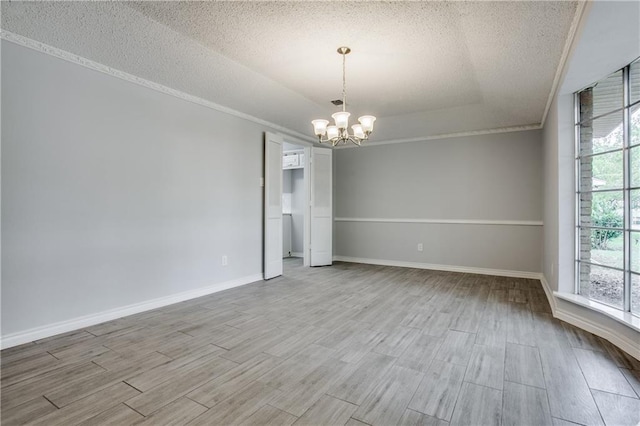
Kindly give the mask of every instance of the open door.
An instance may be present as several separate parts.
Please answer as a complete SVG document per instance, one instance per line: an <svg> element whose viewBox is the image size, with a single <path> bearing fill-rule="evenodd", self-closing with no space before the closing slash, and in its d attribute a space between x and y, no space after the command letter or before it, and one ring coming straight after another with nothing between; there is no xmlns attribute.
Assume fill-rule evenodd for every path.
<svg viewBox="0 0 640 426"><path fill-rule="evenodd" d="M282 275L283 271L283 260L282 256L283 244L282 194L283 179L282 170L282 155L283 140L282 136L267 132L265 135L265 180L264 203L264 278L265 280Z"/></svg>
<svg viewBox="0 0 640 426"><path fill-rule="evenodd" d="M323 266L332 264L332 223L333 219L332 198L332 150L313 147L310 167L311 173L311 215L310 238L311 266Z"/></svg>

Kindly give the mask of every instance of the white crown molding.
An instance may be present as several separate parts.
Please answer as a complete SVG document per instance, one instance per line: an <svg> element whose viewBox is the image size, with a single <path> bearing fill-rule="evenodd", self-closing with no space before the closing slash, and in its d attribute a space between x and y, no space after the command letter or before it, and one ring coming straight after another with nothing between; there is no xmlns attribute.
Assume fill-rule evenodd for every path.
<svg viewBox="0 0 640 426"><path fill-rule="evenodd" d="M573 47L573 44L586 9L587 0L579 0L574 17L571 24L558 66L556 70L552 85L541 121L541 127L544 127L548 113L564 72L569 57Z"/></svg>
<svg viewBox="0 0 640 426"><path fill-rule="evenodd" d="M155 309L229 289L263 280L262 274L255 274L205 287L133 304L97 313L71 319L2 336L0 340L0 348L4 349L67 332L84 328L112 320Z"/></svg>
<svg viewBox="0 0 640 426"><path fill-rule="evenodd" d="M388 266L405 267L409 268L435 270L441 271L467 273L485 275L512 277L517 278L536 279L540 279L540 273L536 272L520 271L493 269L461 266L432 264L427 263L402 261L394 260L376 259L342 256L335 255L332 260L354 263L358 263Z"/></svg>
<svg viewBox="0 0 640 426"><path fill-rule="evenodd" d="M317 142L313 137L279 125L224 106L207 100L163 85L113 68L72 53L11 32L6 30L0 30L0 38L24 47L85 67L134 84L196 104L268 127L284 134L294 136L308 142Z"/></svg>
<svg viewBox="0 0 640 426"><path fill-rule="evenodd" d="M0 32L0 39L82 66L147 88L162 93L218 111L268 127L281 133L295 137L300 141L313 146L317 145L317 139L314 137L224 106L207 100L122 71L58 48L3 29ZM542 128L542 124L533 124L518 126L486 129L463 132L422 136L410 138L365 142L361 147L445 139L450 138L535 130ZM344 145L330 148L334 149L355 148L357 145Z"/></svg>
<svg viewBox="0 0 640 426"><path fill-rule="evenodd" d="M433 140L438 140L451 138L455 138L493 134L538 130L542 128L542 124L533 124L529 125L515 126L508 127L494 128L454 133L442 134L409 138L375 141L365 141L360 147L376 146L394 144L418 142ZM358 148L359 146L352 144L347 144L334 147L336 149Z"/></svg>
<svg viewBox="0 0 640 426"><path fill-rule="evenodd" d="M483 129L474 131L442 134L428 136L409 138L395 139L376 141L367 141L362 144L362 147L415 142L453 138L503 133L538 130L543 128L554 97L558 88L571 52L580 25L585 14L587 2L586 0L579 0L577 6L575 14L571 24L555 74L554 78L540 123L527 125L498 128ZM350 144L334 147L337 149L356 148L358 146Z"/></svg>
<svg viewBox="0 0 640 426"><path fill-rule="evenodd" d="M454 224L477 225L492 225L515 226L543 226L543 221L537 221L505 220L492 220L456 219L427 219L405 218L372 218L350 217L338 217L334 218L334 222L362 222L385 223L411 223L434 224Z"/></svg>

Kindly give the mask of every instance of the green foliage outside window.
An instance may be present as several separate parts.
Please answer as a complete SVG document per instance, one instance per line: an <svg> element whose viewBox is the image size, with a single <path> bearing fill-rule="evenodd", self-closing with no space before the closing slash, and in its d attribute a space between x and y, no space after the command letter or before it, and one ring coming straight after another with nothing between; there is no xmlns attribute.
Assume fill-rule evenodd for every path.
<svg viewBox="0 0 640 426"><path fill-rule="evenodd" d="M624 226L622 215L623 205L619 192L601 192L592 200L592 224L597 227L620 228ZM594 180L598 179L608 188L617 188L622 189L623 183L623 159L622 152L617 153L594 156L592 163ZM623 235L621 231L609 229L596 229L591 236L592 249L607 250L609 242ZM622 125L620 125L607 136L598 140L598 145L602 147L610 146L613 150L622 136ZM640 108L631 115L631 145L640 144ZM632 220L640 220L640 191L631 191L631 204ZM631 161L631 183L640 183L640 160Z"/></svg>

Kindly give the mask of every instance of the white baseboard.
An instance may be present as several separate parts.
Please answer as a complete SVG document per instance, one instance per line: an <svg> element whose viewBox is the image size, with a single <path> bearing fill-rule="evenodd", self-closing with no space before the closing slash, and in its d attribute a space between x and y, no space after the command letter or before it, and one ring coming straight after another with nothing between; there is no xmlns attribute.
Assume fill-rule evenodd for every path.
<svg viewBox="0 0 640 426"><path fill-rule="evenodd" d="M609 341L611 343L640 361L640 341L633 341L613 331L609 328L601 325L569 311L557 309L554 315L557 318Z"/></svg>
<svg viewBox="0 0 640 426"><path fill-rule="evenodd" d="M56 323L2 336L0 340L0 348L4 349L40 339L75 330L84 328L119 318L155 309L229 289L262 280L262 274L256 274L206 287L196 289L125 306Z"/></svg>
<svg viewBox="0 0 640 426"><path fill-rule="evenodd" d="M290 252L290 257L301 258L303 258L304 257L302 252Z"/></svg>
<svg viewBox="0 0 640 426"><path fill-rule="evenodd" d="M334 256L332 260L338 261L388 266L392 266L443 271L453 272L468 273L484 275L503 276L508 277L534 279L540 279L540 273L536 272L492 269L472 267L434 264L415 262L362 258L343 256Z"/></svg>
<svg viewBox="0 0 640 426"><path fill-rule="evenodd" d="M553 316L556 317L555 313L556 311L556 300L550 287L548 282L545 277L544 274L541 273L539 278L542 286L547 298L551 308Z"/></svg>
<svg viewBox="0 0 640 426"><path fill-rule="evenodd" d="M586 318L574 312L564 309L559 308L554 295L545 277L541 273L540 280L543 288L545 292L552 310L553 317L561 320L598 336L608 341L630 355L640 360L640 341L633 341L617 333L610 328Z"/></svg>

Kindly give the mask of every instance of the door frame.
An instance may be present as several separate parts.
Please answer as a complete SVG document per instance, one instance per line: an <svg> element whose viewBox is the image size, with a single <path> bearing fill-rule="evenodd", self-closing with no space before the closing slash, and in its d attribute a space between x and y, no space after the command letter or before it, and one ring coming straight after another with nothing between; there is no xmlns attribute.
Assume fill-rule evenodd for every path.
<svg viewBox="0 0 640 426"><path fill-rule="evenodd" d="M311 232L310 228L311 202L311 180L310 173L311 149L314 145L314 144L292 136L284 135L283 134L284 142L302 147L304 150L304 171L303 180L305 205L303 223L303 266L307 267L310 266L310 246Z"/></svg>
<svg viewBox="0 0 640 426"><path fill-rule="evenodd" d="M315 146L311 148L312 154L310 172L310 212L309 217L311 238L316 240L310 241L313 248L310 251L310 266L323 266L332 265L333 257L333 190L333 150L329 148ZM324 184L329 186L329 206L322 206L315 204L318 202L317 193L319 189L318 183ZM319 170L321 157L328 157L329 161L328 165L329 171L328 182L322 180L318 182L317 177ZM320 229L324 232L328 226L328 231L325 235L321 236ZM319 191L321 192L325 191L326 187ZM327 251L322 251L323 247Z"/></svg>
<svg viewBox="0 0 640 426"><path fill-rule="evenodd" d="M275 133L265 132L264 137L264 168L263 217L263 278L266 280L282 275L283 269L282 256L283 234L282 197L283 176L282 167L282 156L283 140L282 135ZM271 189L277 186L279 192L275 200L271 198ZM277 161L277 165L275 168L270 164L272 159ZM271 156L274 154L278 155L278 158ZM276 257L272 256L277 253Z"/></svg>

